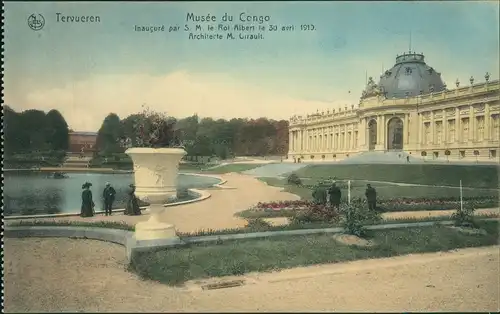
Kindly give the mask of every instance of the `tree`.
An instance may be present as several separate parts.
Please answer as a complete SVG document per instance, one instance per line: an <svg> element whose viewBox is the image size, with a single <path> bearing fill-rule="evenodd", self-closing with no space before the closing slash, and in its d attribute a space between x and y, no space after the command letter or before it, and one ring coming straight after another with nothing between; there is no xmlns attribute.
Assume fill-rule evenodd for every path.
<svg viewBox="0 0 500 314"><path fill-rule="evenodd" d="M5 106L3 112L4 142L5 152L7 155L12 154L20 150L24 147L25 149L29 144L29 140L26 139L26 135L21 124L21 119L20 114L16 112L8 106Z"/></svg>
<svg viewBox="0 0 500 314"><path fill-rule="evenodd" d="M181 138L181 142L182 142L184 146L188 156L195 156L195 145L199 124L199 119L197 115L192 115L194 116L187 117L178 121L176 125L176 130L178 130Z"/></svg>
<svg viewBox="0 0 500 314"><path fill-rule="evenodd" d="M46 134L46 138L52 150L67 150L69 146L69 129L67 124L64 118L59 111L54 109L49 111L46 116L47 122Z"/></svg>
<svg viewBox="0 0 500 314"><path fill-rule="evenodd" d="M451 153L450 150L446 150L445 153L445 157L446 155L447 162L449 162L449 157Z"/></svg>
<svg viewBox="0 0 500 314"><path fill-rule="evenodd" d="M106 154L113 153L123 152L124 148L120 146L120 139L123 138L124 132L120 118L114 113L110 113L104 120L98 132L96 143L98 149Z"/></svg>
<svg viewBox="0 0 500 314"><path fill-rule="evenodd" d="M27 140L27 147L25 146L29 151L45 151L50 149L50 145L48 144L46 134L46 130L48 123L46 116L44 112L40 110L31 109L24 111L20 114L20 124L23 129L22 133L26 133L22 136L23 142Z"/></svg>

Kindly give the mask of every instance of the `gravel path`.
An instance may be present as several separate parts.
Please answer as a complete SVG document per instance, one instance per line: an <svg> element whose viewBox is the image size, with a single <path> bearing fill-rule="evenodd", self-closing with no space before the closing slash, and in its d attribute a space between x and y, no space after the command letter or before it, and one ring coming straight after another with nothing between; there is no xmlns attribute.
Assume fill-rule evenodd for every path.
<svg viewBox="0 0 500 314"><path fill-rule="evenodd" d="M143 281L125 270L126 261L123 247L109 243L87 240L30 238L26 239L5 239L5 312L59 312L64 311L107 312L240 311L478 311L497 311L499 307L499 252L500 246L470 249L449 253L438 253L299 268L276 273L250 274L246 277L254 280L255 284L234 288L208 291L175 289L152 281Z"/></svg>

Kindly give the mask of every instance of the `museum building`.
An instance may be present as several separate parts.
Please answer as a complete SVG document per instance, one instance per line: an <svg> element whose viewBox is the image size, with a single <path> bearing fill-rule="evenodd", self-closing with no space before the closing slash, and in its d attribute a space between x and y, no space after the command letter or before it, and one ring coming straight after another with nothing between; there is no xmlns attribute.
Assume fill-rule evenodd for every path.
<svg viewBox="0 0 500 314"><path fill-rule="evenodd" d="M372 151L404 151L410 154L428 158L473 159L497 159L499 152L500 123L499 80L491 81L487 72L482 83L476 83L472 76L464 87L457 79L454 89L448 89L441 78L441 74L425 63L424 55L412 51L396 57L395 65L381 75L378 84L370 77L358 105L304 116L293 116L289 122L289 147L288 158L295 161L330 160L341 159L358 153Z"/></svg>

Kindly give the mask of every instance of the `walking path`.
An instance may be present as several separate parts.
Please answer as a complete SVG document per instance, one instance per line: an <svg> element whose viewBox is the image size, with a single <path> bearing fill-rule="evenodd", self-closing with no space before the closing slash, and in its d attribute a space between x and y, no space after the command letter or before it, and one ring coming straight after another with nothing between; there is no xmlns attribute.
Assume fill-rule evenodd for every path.
<svg viewBox="0 0 500 314"><path fill-rule="evenodd" d="M199 288L200 283L192 282L188 284L189 289L174 288L152 281L143 281L125 270L127 262L121 246L100 241L65 239L7 239L5 241L5 312L144 312L247 311L343 311L396 312L409 311L490 312L497 311L499 306L499 247L476 248L443 253L421 254L382 259L358 261L348 263L323 265L285 270L277 273L253 273L243 276L250 284L234 288L204 291Z"/></svg>
<svg viewBox="0 0 500 314"><path fill-rule="evenodd" d="M282 191L282 188L270 186L254 177L235 173L230 173L219 176L224 180L228 181L219 189L210 189L211 197L206 200L194 203L166 208L162 217L163 221L174 224L179 232L192 232L202 229L218 229L242 227L246 225L247 220L233 216L236 213L249 208L259 202L266 202L288 200L298 200L300 196ZM97 215L90 218L82 218L78 216L51 218L40 218L36 220L77 221L114 221L123 222L134 225L138 222L148 220L149 214L145 213L140 216L128 216L121 213L116 213L112 216ZM421 218L435 216L451 215L454 211L450 210L437 211L413 211L384 213L382 218L397 218L414 217ZM265 219L273 225L288 224L288 218ZM499 208L477 210L477 214L500 214ZM5 220L6 225L20 220Z"/></svg>

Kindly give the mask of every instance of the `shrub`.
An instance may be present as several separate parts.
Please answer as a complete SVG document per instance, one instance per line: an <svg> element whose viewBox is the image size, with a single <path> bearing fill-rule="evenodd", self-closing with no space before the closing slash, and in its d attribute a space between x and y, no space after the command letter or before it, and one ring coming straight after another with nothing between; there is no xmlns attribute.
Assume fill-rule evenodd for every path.
<svg viewBox="0 0 500 314"><path fill-rule="evenodd" d="M254 218L252 219L248 219L247 221L247 225L246 227L254 231L263 231L268 230L271 226L269 223L260 218Z"/></svg>
<svg viewBox="0 0 500 314"><path fill-rule="evenodd" d="M181 200L189 198L189 192L187 188L179 188L177 191L176 195L177 199L181 199Z"/></svg>
<svg viewBox="0 0 500 314"><path fill-rule="evenodd" d="M455 226L468 227L475 227L476 225L474 219L474 212L476 207L477 207L475 203L473 202L467 202L463 204L463 210L459 207L455 213L453 213L451 217L454 222Z"/></svg>
<svg viewBox="0 0 500 314"><path fill-rule="evenodd" d="M319 205L314 205L298 211L295 215L291 217L290 222L292 224L316 223L317 222L326 222L331 223L338 222L339 218L339 213L332 208L329 208L325 206Z"/></svg>
<svg viewBox="0 0 500 314"><path fill-rule="evenodd" d="M313 188L312 196L315 204L324 205L326 205L327 199L327 191L325 187L320 183Z"/></svg>
<svg viewBox="0 0 500 314"><path fill-rule="evenodd" d="M355 235L361 237L365 235L366 231L363 225L378 223L382 218L380 213L376 211L369 211L366 201L355 201L350 204L344 203L340 205L339 212L340 210L340 219L341 225L344 229L345 233Z"/></svg>
<svg viewBox="0 0 500 314"><path fill-rule="evenodd" d="M301 185L302 183L302 182L300 178L297 174L293 173L291 173L287 178L287 183L293 185Z"/></svg>

